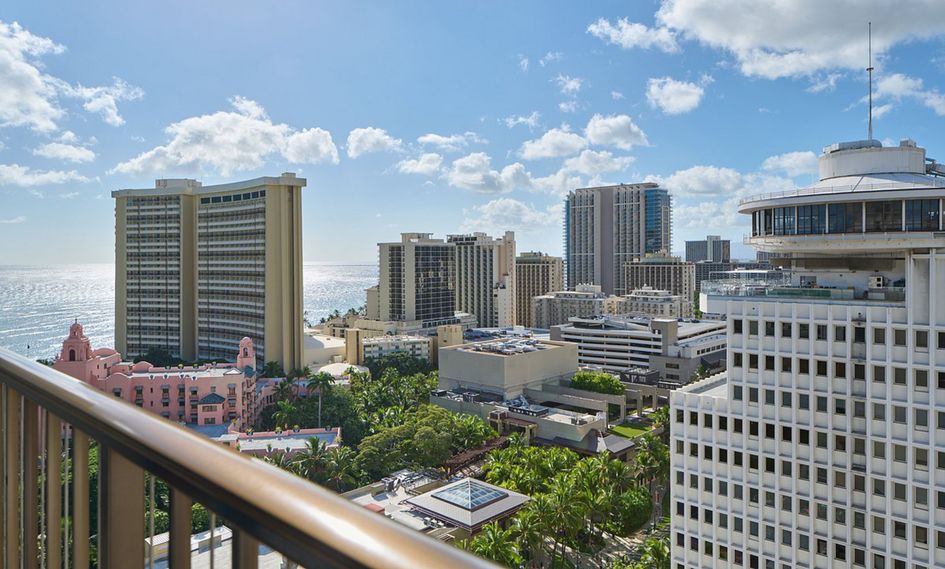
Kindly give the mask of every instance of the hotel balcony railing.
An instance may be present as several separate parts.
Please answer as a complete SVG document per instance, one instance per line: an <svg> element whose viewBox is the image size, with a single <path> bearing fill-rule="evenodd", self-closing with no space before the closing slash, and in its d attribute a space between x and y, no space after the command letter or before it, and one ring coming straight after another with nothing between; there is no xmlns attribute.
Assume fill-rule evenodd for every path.
<svg viewBox="0 0 945 569"><path fill-rule="evenodd" d="M416 532L349 502L330 491L256 459L250 458L45 366L4 350L0 351L0 569L89 567L90 543L95 542L98 566L107 569L147 567L145 538L154 535L153 512L146 512L146 496L154 497L154 478L166 481L170 492L168 561L171 568L189 569L191 562L191 506L196 501L232 529L230 566L240 569L258 567L261 543L286 559L308 569L324 567L401 568L485 568L494 566L461 550ZM98 500L90 505L89 446L97 444L99 464ZM97 509L98 528L90 527L90 509ZM210 568L219 547L210 547ZM220 558L215 566L224 567L227 560ZM146 471L152 482L146 489Z"/></svg>

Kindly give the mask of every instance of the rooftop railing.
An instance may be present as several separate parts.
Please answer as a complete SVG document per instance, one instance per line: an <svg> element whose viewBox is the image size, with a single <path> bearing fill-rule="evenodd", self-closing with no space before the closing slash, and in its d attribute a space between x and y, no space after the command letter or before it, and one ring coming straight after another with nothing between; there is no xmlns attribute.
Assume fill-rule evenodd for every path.
<svg viewBox="0 0 945 569"><path fill-rule="evenodd" d="M866 184L856 184L805 188L753 195L738 200L738 206L753 202L768 200L778 198L795 197L824 194L843 193L869 191L921 189L940 189L945 188L945 183L939 181L935 183L897 182Z"/></svg>
<svg viewBox="0 0 945 569"><path fill-rule="evenodd" d="M154 536L154 479L165 481L170 489L168 566L183 569L191 567L192 503L199 503L231 529L230 566L241 569L259 567L260 544L282 555L281 567L437 568L486 568L495 566L463 551L399 525L303 479L261 461L249 458L177 425L40 364L0 348L0 569L89 567L91 549L100 568L111 569L153 566L154 560L146 560L145 539ZM98 447L98 497L90 502L89 447ZM97 527L90 527L90 512L97 513ZM217 547L210 547L210 568ZM218 559L215 567L224 567L226 559Z"/></svg>

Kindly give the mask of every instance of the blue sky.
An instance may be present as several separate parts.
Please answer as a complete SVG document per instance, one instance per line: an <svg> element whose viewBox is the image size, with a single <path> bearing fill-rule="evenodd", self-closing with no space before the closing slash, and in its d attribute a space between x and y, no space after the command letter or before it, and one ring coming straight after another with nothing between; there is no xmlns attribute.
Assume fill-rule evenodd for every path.
<svg viewBox="0 0 945 569"><path fill-rule="evenodd" d="M934 157L945 157L941 134L945 119L945 13L936 0L750 2L746 0L681 0L618 2L517 1L449 2L187 1L74 3L13 0L0 13L0 214L0 263L112 262L114 223L111 189L151 186L157 177L195 177L209 184L294 170L309 180L303 203L304 257L309 261L372 262L378 241L395 240L400 232L516 231L519 249L561 253L561 198L569 189L595 183L659 181L675 194L675 251L682 251L682 241L716 232L732 239L736 256L752 254L740 244L746 221L733 212L737 199L753 193L786 189L812 181L820 148L834 141L866 138L866 21L874 21L876 137L889 143L911 136Z"/></svg>

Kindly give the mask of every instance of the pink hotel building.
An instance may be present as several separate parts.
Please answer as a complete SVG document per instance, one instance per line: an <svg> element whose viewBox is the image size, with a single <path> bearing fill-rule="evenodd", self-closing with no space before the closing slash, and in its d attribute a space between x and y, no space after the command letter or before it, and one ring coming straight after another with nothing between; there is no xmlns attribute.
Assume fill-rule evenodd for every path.
<svg viewBox="0 0 945 569"><path fill-rule="evenodd" d="M82 325L76 322L70 327L69 336L64 340L61 353L53 365L55 369L166 418L192 425L222 425L235 421L235 427L242 429L252 425L258 412L256 400L256 358L252 340L244 337L240 342L236 363L223 363L167 368L157 367L145 361L136 363L124 362L120 353L110 348L92 349L89 339L84 334Z"/></svg>

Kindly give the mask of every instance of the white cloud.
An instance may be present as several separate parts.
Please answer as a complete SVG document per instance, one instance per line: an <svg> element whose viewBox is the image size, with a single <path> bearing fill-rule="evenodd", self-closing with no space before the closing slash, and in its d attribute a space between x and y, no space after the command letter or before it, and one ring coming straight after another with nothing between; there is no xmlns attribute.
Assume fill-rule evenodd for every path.
<svg viewBox="0 0 945 569"><path fill-rule="evenodd" d="M843 73L829 73L816 77L812 78L811 85L805 90L812 93L829 92L834 90L839 79L843 77Z"/></svg>
<svg viewBox="0 0 945 569"><path fill-rule="evenodd" d="M894 106L891 102L886 104L878 105L874 105L872 113L874 119L880 118L894 108Z"/></svg>
<svg viewBox="0 0 945 569"><path fill-rule="evenodd" d="M0 92L0 126L25 126L38 131L50 131L56 129L56 122L64 113L56 102L56 79L41 72L41 64L36 60L42 55L63 53L66 49L49 39L34 35L15 22L10 25L0 21L0 85L4 85Z"/></svg>
<svg viewBox="0 0 945 569"><path fill-rule="evenodd" d="M664 0L656 16L660 26L685 37L731 53L743 74L768 78L808 76L824 71L845 69L861 71L867 60L866 21L883 22L873 29L873 52L879 65L885 54L896 44L916 39L940 37L945 29L945 12L937 0L902 0L895 2L883 0L836 0L830 3L819 0L798 0L791 2L758 2L754 0Z"/></svg>
<svg viewBox="0 0 945 569"><path fill-rule="evenodd" d="M566 101L560 102L558 106L560 111L566 113L572 113L576 111L578 106L577 102L573 100Z"/></svg>
<svg viewBox="0 0 945 569"><path fill-rule="evenodd" d="M646 135L632 120L629 116L624 114L604 116L596 113L589 121L585 129L585 135L592 144L609 145L628 150L634 146L644 146L648 144Z"/></svg>
<svg viewBox="0 0 945 569"><path fill-rule="evenodd" d="M554 80L563 94L572 96L577 94L582 88L584 80L580 78L559 74Z"/></svg>
<svg viewBox="0 0 945 569"><path fill-rule="evenodd" d="M622 92L616 91L611 91L610 95L611 95L612 100L619 100L624 99L624 95Z"/></svg>
<svg viewBox="0 0 945 569"><path fill-rule="evenodd" d="M543 67L552 62L559 61L563 58L563 53L559 52L554 52L548 51L539 61L540 65Z"/></svg>
<svg viewBox="0 0 945 569"><path fill-rule="evenodd" d="M38 170L33 170L29 167L16 164L0 164L0 186L14 186L27 187L51 184L60 184L68 182L85 182L89 180L74 170L68 171L50 170L46 171Z"/></svg>
<svg viewBox="0 0 945 569"><path fill-rule="evenodd" d="M563 205L559 203L543 209L537 208L518 200L503 197L495 199L484 204L475 206L470 209L464 210L465 218L461 229L465 232L482 231L492 234L497 234L509 230L519 233L543 233L561 224L563 213Z"/></svg>
<svg viewBox="0 0 945 569"><path fill-rule="evenodd" d="M365 128L355 128L349 134L347 140L347 153L350 158L356 158L364 154L376 152L399 151L402 147L402 141L391 136L383 129L372 127Z"/></svg>
<svg viewBox="0 0 945 569"><path fill-rule="evenodd" d="M668 53L673 53L680 50L673 32L665 27L650 28L640 23L631 22L626 18L621 18L614 24L603 18L601 18L587 27L587 32L611 44L617 45L624 49L639 48L655 48Z"/></svg>
<svg viewBox="0 0 945 569"><path fill-rule="evenodd" d="M89 162L94 160L96 155L92 150L79 146L57 142L42 144L31 152L35 155L47 158L63 160L76 163Z"/></svg>
<svg viewBox="0 0 945 569"><path fill-rule="evenodd" d="M210 171L225 176L237 171L258 169L272 156L279 156L293 163L338 162L338 152L328 132L317 128L297 131L285 124L272 122L262 107L254 101L237 96L229 100L235 111L220 111L210 114L186 118L165 128L169 141L115 166L109 173L139 174L143 173L204 172Z"/></svg>
<svg viewBox="0 0 945 569"><path fill-rule="evenodd" d="M567 159L562 168L566 171L571 171L576 172L590 176L598 175L603 173L623 170L634 162L635 158L631 156L614 157L609 151L596 151L589 149L585 149L578 156Z"/></svg>
<svg viewBox="0 0 945 569"><path fill-rule="evenodd" d="M538 111L534 111L527 116L519 115L512 115L503 119L502 119L506 126L509 128L522 124L526 125L529 129L533 129L539 126L540 114Z"/></svg>
<svg viewBox="0 0 945 569"><path fill-rule="evenodd" d="M445 152L456 152L464 149L471 143L476 143L485 144L487 141L479 137L477 133L470 131L461 134L453 134L448 136L432 133L425 134L417 138L417 142L425 146L433 146Z"/></svg>
<svg viewBox="0 0 945 569"><path fill-rule="evenodd" d="M528 160L572 155L587 146L587 142L584 137L570 131L570 127L566 124L559 128L553 128L545 132L540 138L524 142L520 150L521 157Z"/></svg>
<svg viewBox="0 0 945 569"><path fill-rule="evenodd" d="M648 79L647 100L652 107L658 108L666 114L681 114L689 112L699 106L704 93L704 88L698 84L675 80L669 77Z"/></svg>
<svg viewBox="0 0 945 569"><path fill-rule="evenodd" d="M672 173L669 177L648 176L646 181L654 181L677 195L684 196L729 196L742 197L753 194L790 190L795 187L791 179L759 173L740 173L732 168L698 165Z"/></svg>
<svg viewBox="0 0 945 569"><path fill-rule="evenodd" d="M525 72L528 70L529 64L529 59L526 57L520 55L519 58L519 66L522 71Z"/></svg>
<svg viewBox="0 0 945 569"><path fill-rule="evenodd" d="M83 107L87 112L99 114L106 123L112 126L120 126L126 122L118 111L117 103L121 101L132 101L144 97L144 91L138 87L132 86L120 78L114 77L112 86L85 87L80 85L74 87L63 84L61 88L65 95L84 100Z"/></svg>
<svg viewBox="0 0 945 569"><path fill-rule="evenodd" d="M426 176L433 176L440 172L443 160L442 155L435 153L424 153L415 159L406 159L401 161L396 164L398 171L402 173L413 174L418 174Z"/></svg>
<svg viewBox="0 0 945 569"><path fill-rule="evenodd" d="M63 80L43 72L42 56L61 54L66 48L47 38L36 36L15 22L10 24L0 21L0 86L0 126L26 127L41 132L56 131L58 121L66 114L59 103L60 97L81 99L85 111L100 114L107 123L118 126L124 122L117 109L117 102L137 99L143 96L143 91L115 77L111 86L86 87L81 85L74 86Z"/></svg>
<svg viewBox="0 0 945 569"><path fill-rule="evenodd" d="M14 218L0 219L0 224L20 224L25 222L27 218L21 215Z"/></svg>
<svg viewBox="0 0 945 569"><path fill-rule="evenodd" d="M726 230L738 226L743 226L748 224L750 217L738 213L738 197L721 201L704 201L696 203L676 203L673 208L674 224L679 228L717 229Z"/></svg>
<svg viewBox="0 0 945 569"><path fill-rule="evenodd" d="M924 89L923 79L911 77L900 73L895 73L880 78L877 83L875 99L891 99L896 102L906 98L915 100L931 109L939 116L945 116L945 95L935 89ZM893 108L887 104L882 108L874 107L874 117L878 118Z"/></svg>
<svg viewBox="0 0 945 569"><path fill-rule="evenodd" d="M62 199L67 199L65 200L73 199L79 196L79 192L69 192L67 193L61 194L58 196Z"/></svg>
<svg viewBox="0 0 945 569"><path fill-rule="evenodd" d="M800 175L817 173L819 169L818 157L811 151L795 151L769 157L762 162L762 169L766 171L777 171L782 172L791 177L801 176Z"/></svg>
<svg viewBox="0 0 945 569"><path fill-rule="evenodd" d="M75 143L79 141L78 137L73 131L67 130L62 132L58 139L59 142L70 144Z"/></svg>
<svg viewBox="0 0 945 569"><path fill-rule="evenodd" d="M531 178L523 165L517 162L506 166L500 171L491 168L491 160L487 153L476 152L453 161L450 169L447 173L447 180L450 185L478 193L490 194L507 193L517 189L527 189L531 187Z"/></svg>
<svg viewBox="0 0 945 569"><path fill-rule="evenodd" d="M333 141L331 134L326 130L319 128L309 128L293 133L286 138L286 145L283 153L287 161L298 164L306 163L313 164L327 162L335 164L339 163L339 156L337 148Z"/></svg>

